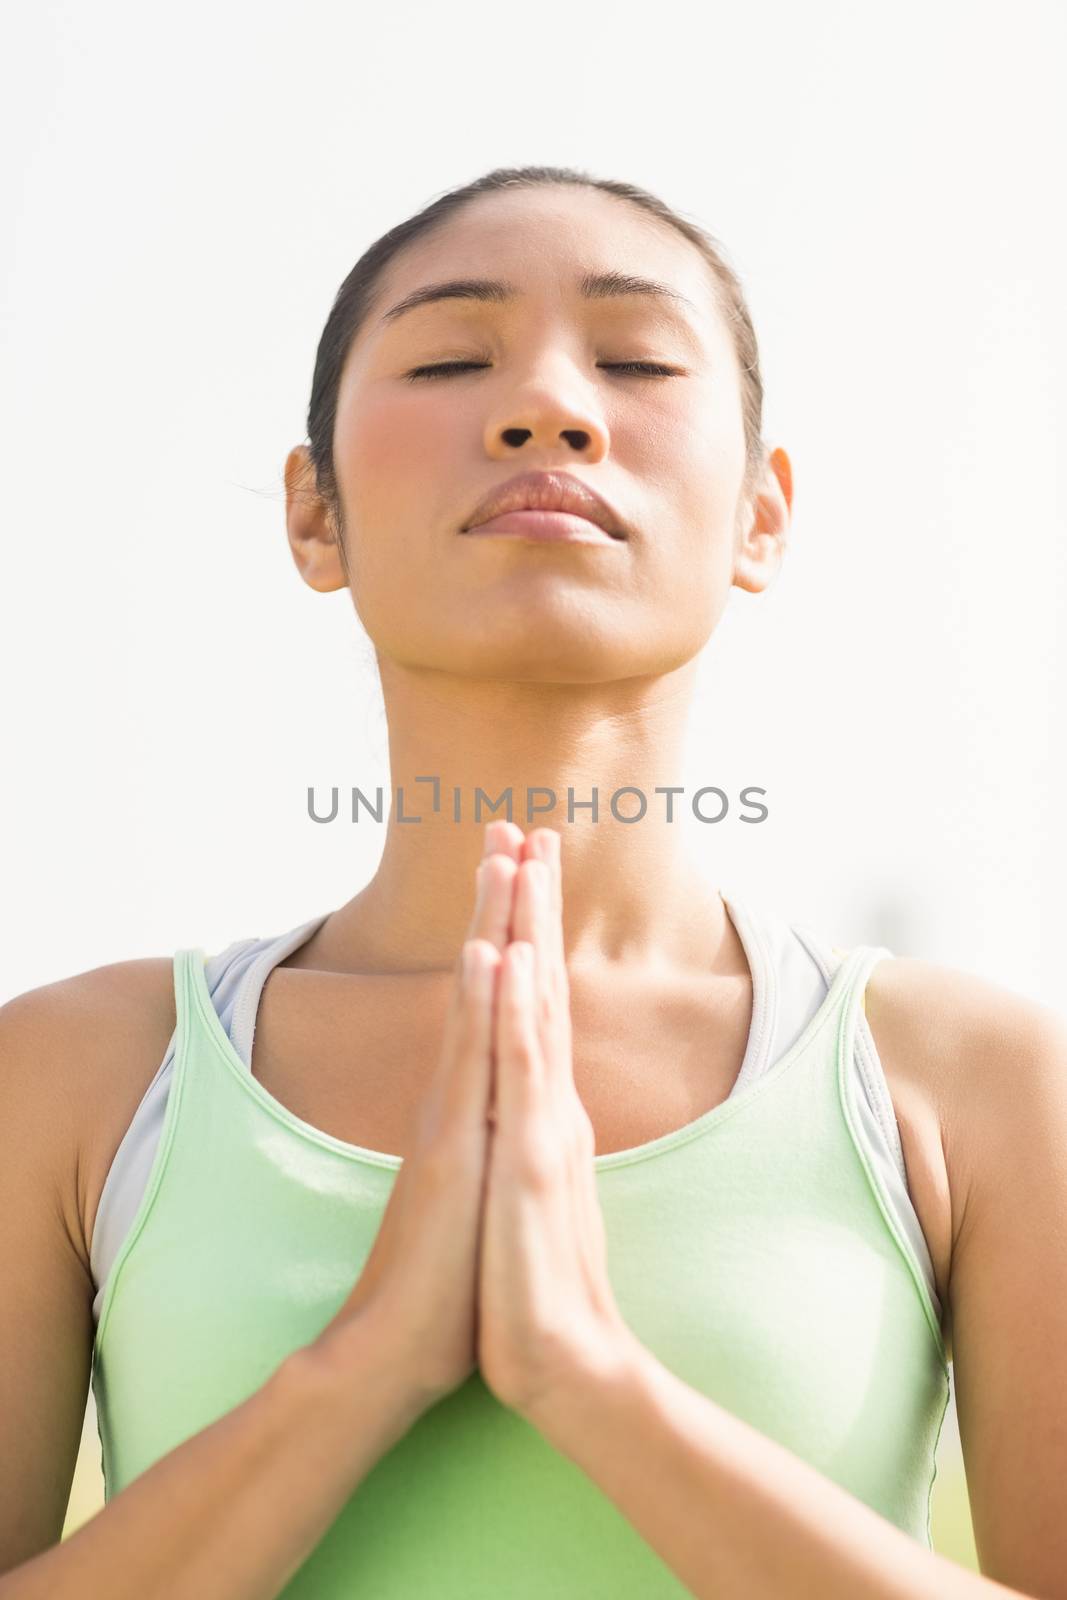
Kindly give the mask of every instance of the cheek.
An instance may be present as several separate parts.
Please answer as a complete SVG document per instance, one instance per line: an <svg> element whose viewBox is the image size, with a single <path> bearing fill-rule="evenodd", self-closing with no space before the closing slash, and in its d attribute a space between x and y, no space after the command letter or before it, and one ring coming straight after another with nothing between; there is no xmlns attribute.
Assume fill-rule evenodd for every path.
<svg viewBox="0 0 1067 1600"><path fill-rule="evenodd" d="M695 547L708 584L717 589L731 584L737 541L737 522L745 468L745 445L743 432L738 428L721 430L696 442L686 463L683 477L687 542Z"/></svg>
<svg viewBox="0 0 1067 1600"><path fill-rule="evenodd" d="M347 416L339 410L334 439L335 470L356 559L366 582L382 583L379 569L387 563L393 566L397 539L413 550L430 542L441 517L451 510L458 517L460 508L438 506L444 487L453 480L459 450L457 421L442 406L424 398L391 394L387 399L365 393Z"/></svg>
<svg viewBox="0 0 1067 1600"><path fill-rule="evenodd" d="M653 548L647 551L657 575L648 588L661 598L656 611L678 642L693 650L701 648L715 630L730 600L736 555L736 518L744 467L743 438L739 448L729 438L693 438L671 460L677 475L673 485L663 482L663 503L671 508L662 541L652 537Z"/></svg>
<svg viewBox="0 0 1067 1600"><path fill-rule="evenodd" d="M672 391L676 402L645 406L613 431L613 450L650 498L687 528L704 529L706 537L715 535L733 518L745 468L745 437L738 395L722 382L694 382L689 389Z"/></svg>
<svg viewBox="0 0 1067 1600"><path fill-rule="evenodd" d="M417 396L393 395L387 399L364 397L357 414L347 419L339 413L335 437L335 458L340 479L350 484L353 508L359 505L380 509L404 505L421 482L424 488L438 461L454 459L455 418L448 408Z"/></svg>
<svg viewBox="0 0 1067 1600"><path fill-rule="evenodd" d="M366 386L337 416L334 437L335 469L347 527L351 588L360 620L377 647L409 657L418 641L431 635L439 621L439 574L427 581L436 568L438 528L450 508L436 505L443 488L455 474L457 424L439 399L404 393L376 394Z"/></svg>

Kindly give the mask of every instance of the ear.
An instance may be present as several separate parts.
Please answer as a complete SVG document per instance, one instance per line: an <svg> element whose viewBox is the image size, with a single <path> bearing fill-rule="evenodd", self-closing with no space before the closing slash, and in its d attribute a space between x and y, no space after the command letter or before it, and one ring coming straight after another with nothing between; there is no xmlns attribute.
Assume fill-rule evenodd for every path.
<svg viewBox="0 0 1067 1600"><path fill-rule="evenodd" d="M300 445L288 452L285 468L287 534L293 559L305 582L316 591L328 592L349 587L338 543L338 534L326 503L318 491L314 466L307 445Z"/></svg>
<svg viewBox="0 0 1067 1600"><path fill-rule="evenodd" d="M745 511L746 521L740 526L735 554L734 585L750 592L759 593L768 587L780 568L786 548L792 506L793 492L791 463L784 449L774 448L765 462L761 480Z"/></svg>

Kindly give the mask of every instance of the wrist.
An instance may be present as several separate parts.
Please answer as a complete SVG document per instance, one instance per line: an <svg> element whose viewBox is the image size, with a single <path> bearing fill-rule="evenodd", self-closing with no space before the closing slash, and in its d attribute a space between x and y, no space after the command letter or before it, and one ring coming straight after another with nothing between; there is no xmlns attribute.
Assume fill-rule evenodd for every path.
<svg viewBox="0 0 1067 1600"><path fill-rule="evenodd" d="M417 1378L398 1363L395 1350L365 1312L329 1326L312 1342L294 1351L284 1364L292 1368L295 1386L303 1388L308 1403L336 1413L347 1423L355 1415L361 1427L373 1424L389 1445L402 1437L434 1400Z"/></svg>
<svg viewBox="0 0 1067 1600"><path fill-rule="evenodd" d="M654 1356L624 1324L615 1337L600 1346L594 1356L572 1366L529 1406L523 1409L523 1416L557 1449L568 1454L597 1417L628 1403L631 1398L646 1391L653 1380L652 1368L658 1365Z"/></svg>

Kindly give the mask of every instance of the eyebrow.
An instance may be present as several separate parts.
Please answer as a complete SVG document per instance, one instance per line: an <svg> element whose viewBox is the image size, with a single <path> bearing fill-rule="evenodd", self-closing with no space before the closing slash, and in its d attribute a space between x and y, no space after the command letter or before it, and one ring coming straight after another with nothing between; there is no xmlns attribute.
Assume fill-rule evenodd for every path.
<svg viewBox="0 0 1067 1600"><path fill-rule="evenodd" d="M516 285L506 280L471 278L449 280L428 284L411 292L382 315L381 323L389 325L408 312L422 306L445 300L460 300L503 303L520 296ZM692 332L688 319L673 308L684 306L696 313L697 309L686 296L660 282L640 276L610 271L601 273L586 273L578 281L579 294L584 299L593 300L641 295L660 303L664 311L673 313L673 320L679 320Z"/></svg>

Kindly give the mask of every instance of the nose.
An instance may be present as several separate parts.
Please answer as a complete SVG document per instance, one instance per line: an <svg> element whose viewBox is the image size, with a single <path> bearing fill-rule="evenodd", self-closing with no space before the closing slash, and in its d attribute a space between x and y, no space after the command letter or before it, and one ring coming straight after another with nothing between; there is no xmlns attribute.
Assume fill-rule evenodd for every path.
<svg viewBox="0 0 1067 1600"><path fill-rule="evenodd" d="M521 397L512 394L503 404L507 409L502 415L499 410L487 420L485 439L487 453L495 458L506 458L521 446L529 456L544 450L554 460L562 442L569 453L580 454L583 460L597 461L606 454L609 444L608 430L595 402L575 391L574 386L561 377L556 383L545 379L524 386Z"/></svg>

